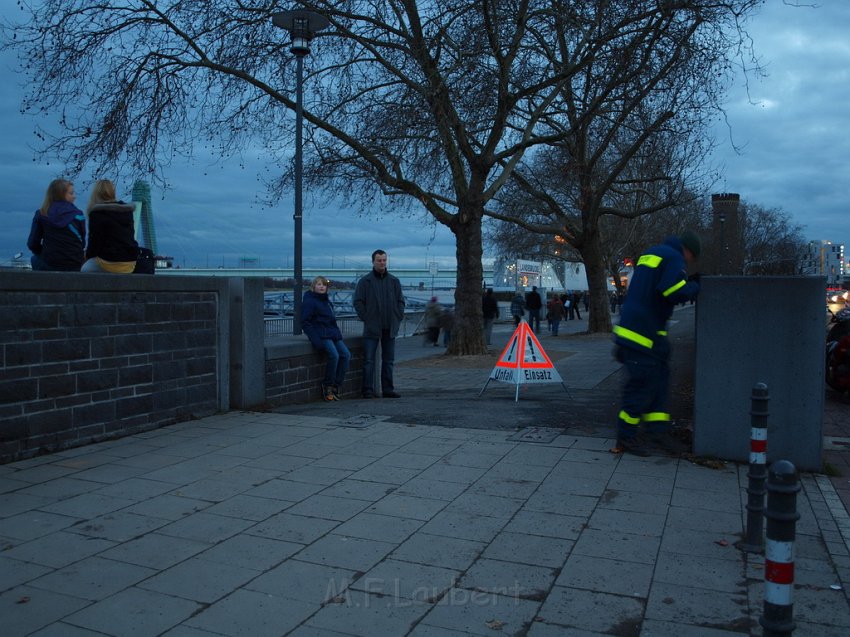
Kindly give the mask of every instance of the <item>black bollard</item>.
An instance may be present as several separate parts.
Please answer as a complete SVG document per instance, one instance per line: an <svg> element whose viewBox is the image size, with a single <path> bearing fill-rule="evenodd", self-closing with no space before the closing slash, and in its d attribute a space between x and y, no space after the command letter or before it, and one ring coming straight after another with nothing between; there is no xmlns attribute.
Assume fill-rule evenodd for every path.
<svg viewBox="0 0 850 637"><path fill-rule="evenodd" d="M765 581L763 613L759 619L765 637L790 637L795 627L793 616L794 552L796 522L800 516L796 509L796 495L800 488L797 470L791 462L784 460L774 462L770 469L767 484L768 495L766 512L767 524L767 536L765 560Z"/></svg>
<svg viewBox="0 0 850 637"><path fill-rule="evenodd" d="M755 553L762 553L764 548L763 533L765 486L767 475L767 462L766 458L767 436L768 403L769 398L767 385L763 383L757 383L753 388L751 396L751 430L748 481L748 489L746 537L744 543L739 546L743 550Z"/></svg>

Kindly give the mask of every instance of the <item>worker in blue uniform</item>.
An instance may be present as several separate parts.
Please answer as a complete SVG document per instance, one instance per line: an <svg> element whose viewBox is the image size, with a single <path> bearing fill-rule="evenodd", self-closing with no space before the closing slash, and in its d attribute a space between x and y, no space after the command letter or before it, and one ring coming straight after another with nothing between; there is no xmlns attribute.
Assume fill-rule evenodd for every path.
<svg viewBox="0 0 850 637"><path fill-rule="evenodd" d="M676 445L671 436L671 418L667 411L670 345L667 335L667 322L676 304L694 300L699 292L699 274L688 277L686 267L696 261L701 251L701 241L693 231L684 231L681 235L672 237L646 251L637 261L621 311L619 324L614 327L615 357L626 367L627 379L624 385L617 425L617 451L648 457L651 446L673 451Z"/></svg>

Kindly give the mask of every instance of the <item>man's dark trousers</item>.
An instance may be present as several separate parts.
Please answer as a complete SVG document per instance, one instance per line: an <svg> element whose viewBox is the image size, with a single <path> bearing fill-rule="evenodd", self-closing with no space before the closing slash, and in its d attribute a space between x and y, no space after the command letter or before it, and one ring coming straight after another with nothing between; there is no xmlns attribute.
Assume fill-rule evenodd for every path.
<svg viewBox="0 0 850 637"><path fill-rule="evenodd" d="M663 434L669 431L670 415L666 412L669 386L669 361L635 349L621 346L618 353L621 362L625 365L628 377L623 387L621 410L618 417L618 439L632 439L637 434L641 421L646 424L648 433L655 435Z"/></svg>
<svg viewBox="0 0 850 637"><path fill-rule="evenodd" d="M381 346L381 392L394 391L393 380L394 354L395 348L395 339L391 337L389 329L381 329L381 339L363 337L364 353L362 388L362 394L376 394L374 386L374 372L376 352L379 342Z"/></svg>

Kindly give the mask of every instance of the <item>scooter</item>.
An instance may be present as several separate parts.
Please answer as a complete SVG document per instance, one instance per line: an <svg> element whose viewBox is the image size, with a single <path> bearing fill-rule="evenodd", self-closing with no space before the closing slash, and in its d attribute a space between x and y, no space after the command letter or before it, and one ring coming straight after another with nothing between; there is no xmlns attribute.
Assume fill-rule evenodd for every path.
<svg viewBox="0 0 850 637"><path fill-rule="evenodd" d="M826 345L826 361L825 376L827 384L832 388L838 391L850 391L850 307L846 307L834 313L830 310L832 326L827 334Z"/></svg>

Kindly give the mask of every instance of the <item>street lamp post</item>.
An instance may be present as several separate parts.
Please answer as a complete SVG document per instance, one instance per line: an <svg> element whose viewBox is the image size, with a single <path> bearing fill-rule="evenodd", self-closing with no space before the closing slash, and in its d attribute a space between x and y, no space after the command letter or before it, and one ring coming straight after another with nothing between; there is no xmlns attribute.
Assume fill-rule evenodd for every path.
<svg viewBox="0 0 850 637"><path fill-rule="evenodd" d="M297 63L295 169L294 210L294 232L293 335L301 335L302 273L302 230L303 208L302 190L303 174L302 138L303 118L303 59L310 51L310 42L315 34L329 25L328 19L320 14L305 10L290 10L272 14L273 25L288 31L291 37L290 52L296 56Z"/></svg>

